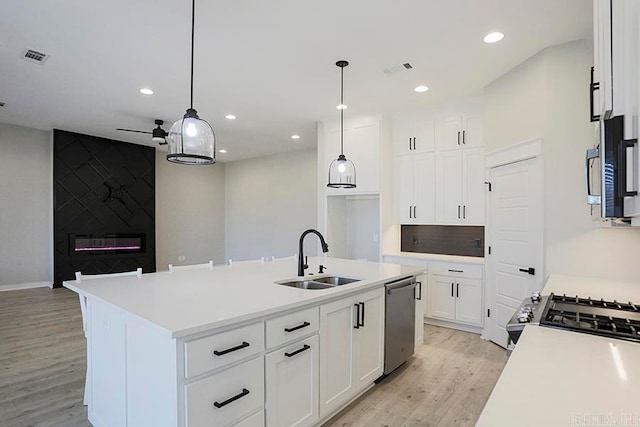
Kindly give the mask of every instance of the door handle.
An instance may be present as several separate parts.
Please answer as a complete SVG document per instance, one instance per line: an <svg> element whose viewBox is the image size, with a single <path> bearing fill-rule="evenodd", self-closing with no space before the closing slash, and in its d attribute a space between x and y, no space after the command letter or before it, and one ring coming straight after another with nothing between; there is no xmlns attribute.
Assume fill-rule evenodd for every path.
<svg viewBox="0 0 640 427"><path fill-rule="evenodd" d="M591 72L590 85L590 122L596 122L600 120L600 115L594 115L594 92L600 89L600 85L599 82L594 82L594 68L592 65L590 72Z"/></svg>
<svg viewBox="0 0 640 427"><path fill-rule="evenodd" d="M416 219L417 217L416 211L416 207L414 204L413 209L413 218Z"/></svg>
<svg viewBox="0 0 640 427"><path fill-rule="evenodd" d="M600 158L599 148L593 148L586 151L585 169L586 191L587 204L592 205L599 205L601 202L601 196L597 195L591 194L591 174L590 161Z"/></svg>
<svg viewBox="0 0 640 427"><path fill-rule="evenodd" d="M465 145L466 145L465 137L466 133L466 132L464 129L462 132L462 144Z"/></svg>
<svg viewBox="0 0 640 427"><path fill-rule="evenodd" d="M286 353L285 351L285 356L289 358L294 356L307 350L311 348L310 346L305 344L303 347L291 353Z"/></svg>
<svg viewBox="0 0 640 427"><path fill-rule="evenodd" d="M360 327L360 305L356 303L356 304L353 305L356 307L356 323L354 327L355 329L359 329Z"/></svg>
<svg viewBox="0 0 640 427"><path fill-rule="evenodd" d="M457 134L457 145L460 145L460 131L458 131Z"/></svg>
<svg viewBox="0 0 640 427"><path fill-rule="evenodd" d="M466 205L463 205L463 219L466 219Z"/></svg>
<svg viewBox="0 0 640 427"><path fill-rule="evenodd" d="M458 219L462 218L461 217L460 213L461 207L462 206L458 205Z"/></svg>
<svg viewBox="0 0 640 427"><path fill-rule="evenodd" d="M216 401L213 405L217 408L221 408L245 396L249 394L250 392L247 388L243 388L241 393L238 394L222 402L221 403Z"/></svg>
<svg viewBox="0 0 640 427"><path fill-rule="evenodd" d="M452 281L451 286L451 297L455 296L454 295L454 290L453 292L454 287L454 283Z"/></svg>
<svg viewBox="0 0 640 427"><path fill-rule="evenodd" d="M411 220L412 216L412 206L409 206L409 217Z"/></svg>
<svg viewBox="0 0 640 427"><path fill-rule="evenodd" d="M530 275L535 275L535 268L531 267L530 267L526 269L519 269L520 272L528 273Z"/></svg>
<svg viewBox="0 0 640 427"><path fill-rule="evenodd" d="M409 149L411 152L412 148L412 139L413 138L409 137Z"/></svg>
<svg viewBox="0 0 640 427"><path fill-rule="evenodd" d="M460 297L459 296L459 283L456 283L456 298Z"/></svg>
<svg viewBox="0 0 640 427"><path fill-rule="evenodd" d="M413 150L416 150L416 137L414 137L413 140Z"/></svg>

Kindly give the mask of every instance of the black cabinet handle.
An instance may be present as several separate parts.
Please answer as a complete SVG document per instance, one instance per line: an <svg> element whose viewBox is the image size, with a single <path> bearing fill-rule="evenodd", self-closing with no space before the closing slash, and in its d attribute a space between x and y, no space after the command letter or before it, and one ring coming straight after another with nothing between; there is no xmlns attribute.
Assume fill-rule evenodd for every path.
<svg viewBox="0 0 640 427"><path fill-rule="evenodd" d="M535 268L531 267L530 267L526 269L519 269L520 272L528 273L530 275L535 275Z"/></svg>
<svg viewBox="0 0 640 427"><path fill-rule="evenodd" d="M456 283L456 298L460 297L459 296L459 283Z"/></svg>
<svg viewBox="0 0 640 427"><path fill-rule="evenodd" d="M454 295L454 284L452 281L451 286L451 297L455 296Z"/></svg>
<svg viewBox="0 0 640 427"><path fill-rule="evenodd" d="M296 326L292 328L284 328L285 332L291 332L310 326L310 323L305 321L300 325Z"/></svg>
<svg viewBox="0 0 640 427"><path fill-rule="evenodd" d="M220 351L214 350L214 355L219 356L221 356L250 346L251 345L247 342L243 342L243 343L235 347Z"/></svg>
<svg viewBox="0 0 640 427"><path fill-rule="evenodd" d="M292 357L311 348L310 346L305 344L302 348L291 353L286 353L285 351L285 356L288 357Z"/></svg>
<svg viewBox="0 0 640 427"><path fill-rule="evenodd" d="M247 389L243 388L241 393L232 397L225 401L220 403L216 401L215 403L214 401L214 406L217 408L221 408L245 396L249 394L251 392Z"/></svg>
<svg viewBox="0 0 640 427"><path fill-rule="evenodd" d="M466 205L463 205L463 219L466 219Z"/></svg>
<svg viewBox="0 0 640 427"><path fill-rule="evenodd" d="M365 326L365 304L364 302L360 302L359 305L360 305L362 309L361 310L361 315L362 321L360 322L360 326L363 327Z"/></svg>
<svg viewBox="0 0 640 427"><path fill-rule="evenodd" d="M419 280L417 283L416 281L417 286L418 294L416 298L414 299L421 300L422 300L421 296L422 292L422 287L421 289L422 284Z"/></svg>
<svg viewBox="0 0 640 427"><path fill-rule="evenodd" d="M459 220L461 216L460 213L461 207L462 206L458 205L458 216Z"/></svg>
<svg viewBox="0 0 640 427"><path fill-rule="evenodd" d="M448 270L449 272L464 273L464 271L463 270L449 269Z"/></svg>
<svg viewBox="0 0 640 427"><path fill-rule="evenodd" d="M412 206L409 206L409 217L411 220L412 216Z"/></svg>
<svg viewBox="0 0 640 427"><path fill-rule="evenodd" d="M590 72L591 72L590 85L590 122L596 122L600 120L600 115L595 115L594 112L595 108L594 107L594 92L600 89L600 85L599 82L594 82L594 68L592 65Z"/></svg>
<svg viewBox="0 0 640 427"><path fill-rule="evenodd" d="M416 137L414 137L413 140L413 150L417 149L416 148Z"/></svg>
<svg viewBox="0 0 640 427"><path fill-rule="evenodd" d="M354 305L356 308L356 323L354 327L355 329L359 329L360 327L360 305L358 304L354 304Z"/></svg>
<svg viewBox="0 0 640 427"><path fill-rule="evenodd" d="M632 148L639 143L637 139L633 139L627 140L623 139L618 142L619 146L618 151L618 169L617 180L618 178L617 187L618 197L622 198L630 196L635 196L639 193L636 191L627 191L627 152L628 148Z"/></svg>
<svg viewBox="0 0 640 427"><path fill-rule="evenodd" d="M412 140L411 142L412 138L410 137L408 138L409 142L409 149L411 152L412 148Z"/></svg>
<svg viewBox="0 0 640 427"><path fill-rule="evenodd" d="M416 219L417 217L416 211L416 207L414 204L413 209L413 218Z"/></svg>
<svg viewBox="0 0 640 427"><path fill-rule="evenodd" d="M458 131L457 134L457 145L460 145L460 131Z"/></svg>
<svg viewBox="0 0 640 427"><path fill-rule="evenodd" d="M464 129L462 132L462 144L465 145L466 145L465 136L466 132Z"/></svg>

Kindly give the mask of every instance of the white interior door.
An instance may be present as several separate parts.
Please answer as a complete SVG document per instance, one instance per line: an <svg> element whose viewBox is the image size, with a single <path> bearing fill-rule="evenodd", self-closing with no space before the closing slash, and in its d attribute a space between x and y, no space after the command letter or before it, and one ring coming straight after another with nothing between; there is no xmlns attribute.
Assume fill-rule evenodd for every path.
<svg viewBox="0 0 640 427"><path fill-rule="evenodd" d="M490 172L491 191L489 195L489 215L488 246L492 249L487 256L487 296L490 313L484 335L501 346L506 347L508 342L508 336L505 329L506 324L522 301L534 291L540 289L543 283L542 246L543 224L541 165L540 159L534 158L492 168ZM525 273L530 268L536 269L534 274Z"/></svg>

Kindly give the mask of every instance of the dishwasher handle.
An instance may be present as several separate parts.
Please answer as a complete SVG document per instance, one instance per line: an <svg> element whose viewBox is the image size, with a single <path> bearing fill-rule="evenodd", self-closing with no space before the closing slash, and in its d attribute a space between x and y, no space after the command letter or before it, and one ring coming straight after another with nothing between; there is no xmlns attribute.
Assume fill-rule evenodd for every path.
<svg viewBox="0 0 640 427"><path fill-rule="evenodd" d="M414 276L410 276L387 283L385 286L387 294L391 294L409 289L415 289L416 285L417 285L416 280Z"/></svg>

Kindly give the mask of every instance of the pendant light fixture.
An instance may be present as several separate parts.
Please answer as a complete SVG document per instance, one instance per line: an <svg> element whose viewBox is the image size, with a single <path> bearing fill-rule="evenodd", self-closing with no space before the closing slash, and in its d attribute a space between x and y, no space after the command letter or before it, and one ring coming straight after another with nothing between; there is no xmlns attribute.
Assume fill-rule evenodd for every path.
<svg viewBox="0 0 640 427"><path fill-rule="evenodd" d="M329 168L328 182L327 187L334 188L356 188L356 172L354 164L344 156L344 122L343 117L345 108L343 96L344 95L343 82L344 67L348 66L349 62L342 60L335 63L341 70L341 82L340 105L336 108L340 109L340 145L341 149L340 154L336 160L333 160Z"/></svg>
<svg viewBox="0 0 640 427"><path fill-rule="evenodd" d="M194 65L194 39L195 17L195 0L192 0L191 47L190 105L182 119L175 122L169 131L168 140L168 149L167 160L175 163L191 165L203 165L215 163L215 135L211 126L204 120L200 119L196 111L193 107Z"/></svg>

